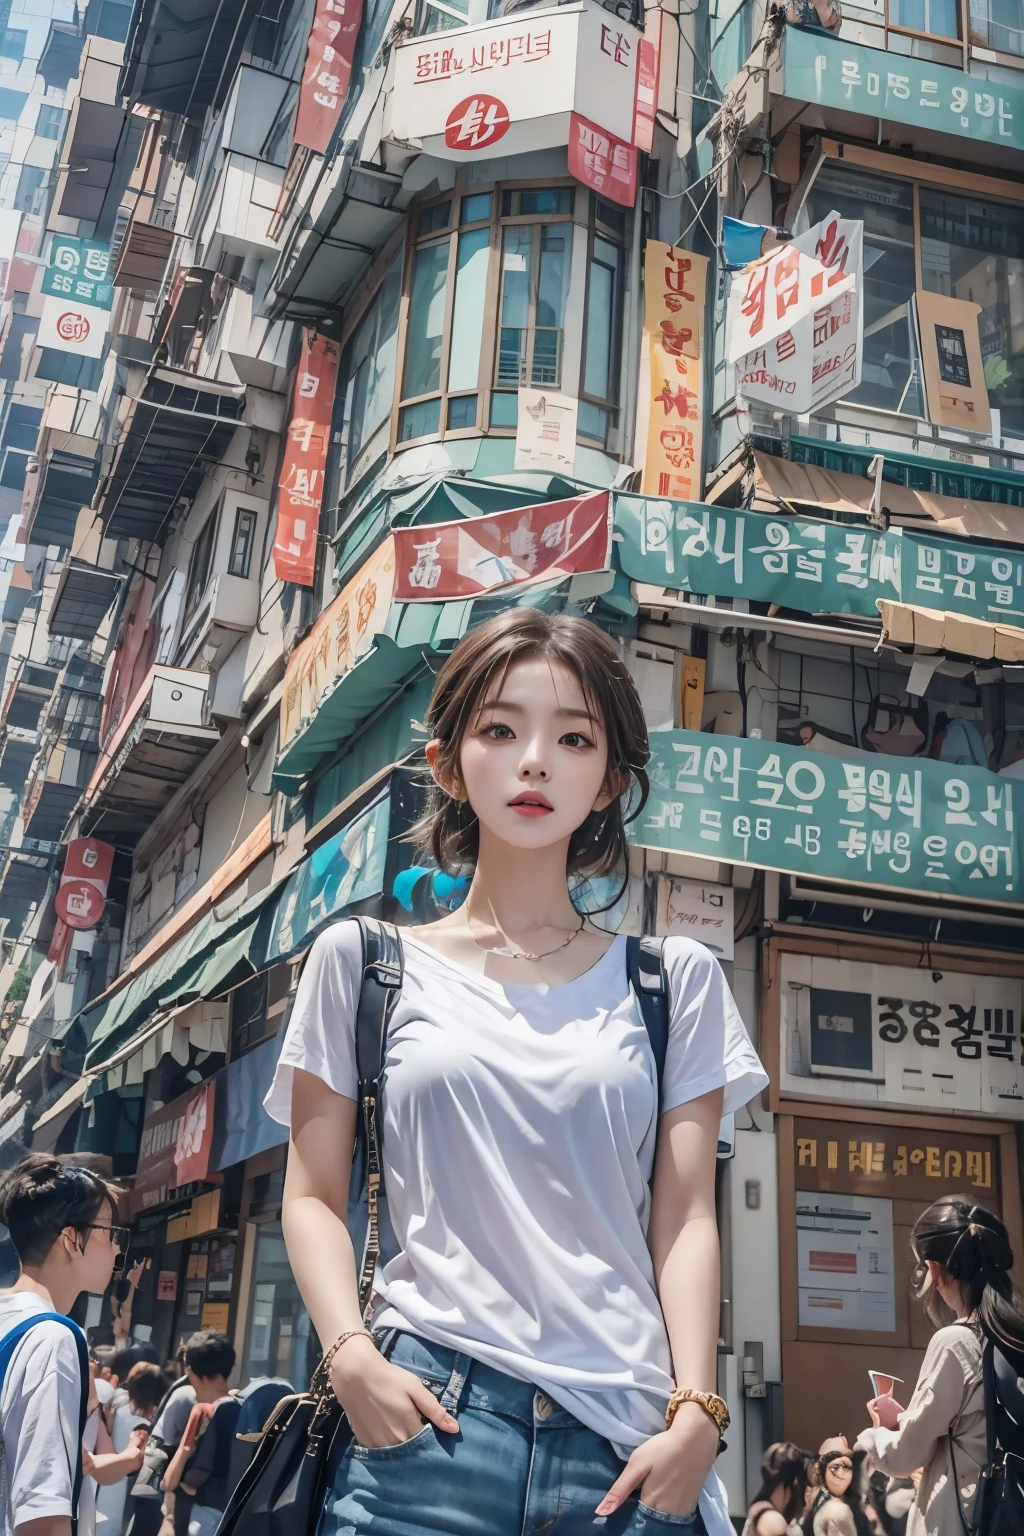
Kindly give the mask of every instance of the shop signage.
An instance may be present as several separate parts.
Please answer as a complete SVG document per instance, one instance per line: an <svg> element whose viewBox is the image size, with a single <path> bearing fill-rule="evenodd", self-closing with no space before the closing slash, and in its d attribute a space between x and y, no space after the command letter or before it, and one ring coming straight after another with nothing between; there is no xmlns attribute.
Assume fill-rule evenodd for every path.
<svg viewBox="0 0 1024 1536"><path fill-rule="evenodd" d="M863 316L861 294L863 283L863 220L845 220L835 211L791 244L816 260L831 273L825 288L848 275L853 276L855 285L840 297L807 315L774 340L741 358L737 366L737 386L745 397L793 413L804 413L829 405L855 388L861 381L863 342Z"/></svg>
<svg viewBox="0 0 1024 1536"><path fill-rule="evenodd" d="M215 1078L210 1078L193 1090L172 1101L146 1118L142 1132L136 1175L130 1198L131 1214L168 1201L174 1191L192 1183L212 1180L219 1183L219 1177L210 1173L210 1158L214 1128Z"/></svg>
<svg viewBox="0 0 1024 1536"><path fill-rule="evenodd" d="M943 1193L973 1191L983 1203L991 1202L1000 1187L993 1138L987 1136L813 1119L795 1120L795 1169L798 1188L829 1192L842 1191L929 1203Z"/></svg>
<svg viewBox="0 0 1024 1536"><path fill-rule="evenodd" d="M640 817L630 825L630 837L635 844L727 862L946 897L1012 904L1024 900L1024 821L1014 814L1014 782L984 769L879 754L852 760L756 739L721 737L683 730L660 730L651 733L650 797Z"/></svg>
<svg viewBox="0 0 1024 1536"><path fill-rule="evenodd" d="M607 10L587 1L551 10L530 11L451 31L430 34L396 48L394 85L385 117L385 136L396 141L421 143L426 152L447 159L463 160L487 155L500 140L505 155L567 144L570 113L575 113L627 146L633 142L639 48L642 33Z"/></svg>
<svg viewBox="0 0 1024 1536"><path fill-rule="evenodd" d="M158 1271L156 1293L156 1300L164 1302L176 1300L177 1291L177 1271L173 1270Z"/></svg>
<svg viewBox="0 0 1024 1536"><path fill-rule="evenodd" d="M109 310L80 303L75 299L51 296L43 299L36 341L38 346L67 352L82 357L97 358L103 355L109 324Z"/></svg>
<svg viewBox="0 0 1024 1536"><path fill-rule="evenodd" d="M786 27L782 61L782 93L793 100L811 102L891 122L902 123L1017 149L1024 148L1024 88L969 77L959 70L902 55L898 56L812 31Z"/></svg>
<svg viewBox="0 0 1024 1536"><path fill-rule="evenodd" d="M492 590L537 579L606 569L610 561L610 498L607 492L597 491L576 497L501 513L442 524L428 524L394 530L396 572L395 598L402 601L434 601L473 597Z"/></svg>
<svg viewBox="0 0 1024 1536"><path fill-rule="evenodd" d="M707 258L657 241L647 241L645 253L644 342L650 359L647 444L641 487L647 494L686 499L699 497L702 487L702 458Z"/></svg>
<svg viewBox="0 0 1024 1536"><path fill-rule="evenodd" d="M112 302L113 285L109 277L110 259L110 245L55 233L51 240L48 264L41 283L41 293L97 308L110 310Z"/></svg>
<svg viewBox="0 0 1024 1536"><path fill-rule="evenodd" d="M623 206L632 207L636 198L638 153L635 147L573 112L570 121L568 152L568 171L575 179L594 190L600 196Z"/></svg>
<svg viewBox="0 0 1024 1536"><path fill-rule="evenodd" d="M915 297L923 374L929 421L949 427L986 434L991 432L992 421L979 327L982 305L974 301L918 290Z"/></svg>
<svg viewBox="0 0 1024 1536"><path fill-rule="evenodd" d="M638 68L633 140L638 149L650 154L653 146L653 131L656 118L660 71L660 55L663 11L659 8L646 9L644 33L638 44Z"/></svg>
<svg viewBox="0 0 1024 1536"><path fill-rule="evenodd" d="M838 265L830 269L819 257L806 253L795 240L753 262L734 276L729 294L727 315L728 361L738 364L744 357L789 333L803 320L812 319L816 312L840 299L854 288L855 276Z"/></svg>
<svg viewBox="0 0 1024 1536"><path fill-rule="evenodd" d="M363 9L362 0L317 0L300 88L293 142L322 154L326 153L343 108L351 76L354 56Z"/></svg>
<svg viewBox="0 0 1024 1536"><path fill-rule="evenodd" d="M303 333L302 351L294 385L292 413L278 486L278 501L274 548L275 576L280 580L310 587L314 579L317 538L340 352L338 344L312 331Z"/></svg>
<svg viewBox="0 0 1024 1536"><path fill-rule="evenodd" d="M575 397L548 391L521 387L518 392L518 411L514 466L515 470L536 469L572 475L575 467L578 401Z"/></svg>
<svg viewBox="0 0 1024 1536"><path fill-rule="evenodd" d="M315 714L326 695L370 647L374 636L383 628L391 608L395 568L395 542L389 537L368 559L319 617L306 639L294 649L287 664L280 727L280 745L282 749Z"/></svg>
<svg viewBox="0 0 1024 1536"><path fill-rule="evenodd" d="M114 854L113 846L91 838L79 838L69 842L64 866L55 900L55 909L59 918L68 928L84 930L95 929L103 915Z"/></svg>
<svg viewBox="0 0 1024 1536"><path fill-rule="evenodd" d="M623 571L633 580L683 591L773 603L811 613L847 613L876 618L880 600L895 601L1024 629L1024 548L994 546L893 528L886 531L796 518L776 519L754 512L615 493L614 528L622 537L616 546Z"/></svg>

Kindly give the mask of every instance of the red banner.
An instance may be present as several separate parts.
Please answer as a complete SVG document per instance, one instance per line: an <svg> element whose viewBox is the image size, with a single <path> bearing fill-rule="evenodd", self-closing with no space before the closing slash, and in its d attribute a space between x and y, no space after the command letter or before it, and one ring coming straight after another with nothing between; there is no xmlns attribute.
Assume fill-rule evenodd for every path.
<svg viewBox="0 0 1024 1536"><path fill-rule="evenodd" d="M144 1122L136 1173L130 1199L131 1214L174 1198L173 1191L193 1182L221 1182L220 1176L210 1174L209 1165L213 1142L216 1080L212 1078L155 1111Z"/></svg>
<svg viewBox="0 0 1024 1536"><path fill-rule="evenodd" d="M313 332L305 332L294 389L292 414L278 487L278 502L274 549L274 569L277 579L311 587L314 579L316 547L340 351L336 343Z"/></svg>
<svg viewBox="0 0 1024 1536"><path fill-rule="evenodd" d="M403 601L433 601L474 596L495 588L536 579L606 569L610 558L610 499L607 492L599 491L556 502L443 524L432 524L392 530L396 549L395 599Z"/></svg>
<svg viewBox="0 0 1024 1536"><path fill-rule="evenodd" d="M114 854L113 846L90 838L79 838L68 843L65 863L55 901L55 909L61 922L71 929L90 930L98 925L103 915Z"/></svg>
<svg viewBox="0 0 1024 1536"><path fill-rule="evenodd" d="M309 39L300 92L293 142L322 154L326 152L346 98L362 13L362 0L317 0L315 15Z"/></svg>
<svg viewBox="0 0 1024 1536"><path fill-rule="evenodd" d="M638 153L636 147L621 140L575 113L571 113L568 153L568 171L578 181L592 188L603 198L631 208L636 200Z"/></svg>
<svg viewBox="0 0 1024 1536"><path fill-rule="evenodd" d="M639 42L633 142L641 150L650 153L653 145L653 130L656 119L660 66L660 46L663 11L651 9L645 15L645 36Z"/></svg>

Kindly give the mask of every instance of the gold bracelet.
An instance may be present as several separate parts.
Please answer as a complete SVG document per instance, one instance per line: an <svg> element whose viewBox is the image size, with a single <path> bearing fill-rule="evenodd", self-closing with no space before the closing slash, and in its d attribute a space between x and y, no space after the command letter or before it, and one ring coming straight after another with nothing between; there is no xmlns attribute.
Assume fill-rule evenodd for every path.
<svg viewBox="0 0 1024 1536"><path fill-rule="evenodd" d="M716 1394L689 1388L678 1388L671 1394L665 1413L666 1426L671 1426L678 1409L683 1403L691 1401L696 1402L714 1423L721 1438L731 1423L727 1402Z"/></svg>
<svg viewBox="0 0 1024 1536"><path fill-rule="evenodd" d="M333 1344L325 1355L320 1365L320 1369L327 1378L334 1358L343 1345L354 1337L364 1335L373 1338L372 1331L364 1326L359 1328L344 1332Z"/></svg>

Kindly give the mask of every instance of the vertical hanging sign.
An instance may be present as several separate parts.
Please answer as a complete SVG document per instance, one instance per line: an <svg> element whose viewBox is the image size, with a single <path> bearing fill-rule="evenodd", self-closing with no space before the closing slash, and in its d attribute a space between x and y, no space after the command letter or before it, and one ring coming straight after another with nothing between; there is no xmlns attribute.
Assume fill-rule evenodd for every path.
<svg viewBox="0 0 1024 1536"><path fill-rule="evenodd" d="M362 15L362 0L317 0L314 19L309 38L300 91L293 142L322 154L326 153L345 101L351 76L355 49Z"/></svg>
<svg viewBox="0 0 1024 1536"><path fill-rule="evenodd" d="M78 838L68 843L65 863L55 901L55 907L59 920L70 929L88 930L96 928L103 916L115 849L111 845L89 838Z"/></svg>
<svg viewBox="0 0 1024 1536"><path fill-rule="evenodd" d="M277 520L274 545L274 566L277 579L311 587L314 579L316 545L340 352L336 343L309 330L303 334L302 352L295 382L292 412L278 488Z"/></svg>
<svg viewBox="0 0 1024 1536"><path fill-rule="evenodd" d="M650 387L647 443L641 490L646 495L700 501L702 488L703 372L707 258L649 239L645 253L645 298L644 331L650 359Z"/></svg>
<svg viewBox="0 0 1024 1536"><path fill-rule="evenodd" d="M653 146L653 131L656 118L660 68L660 51L663 13L659 8L646 11L644 28L645 34L638 46L637 83L634 116L633 144L640 150L650 154Z"/></svg>

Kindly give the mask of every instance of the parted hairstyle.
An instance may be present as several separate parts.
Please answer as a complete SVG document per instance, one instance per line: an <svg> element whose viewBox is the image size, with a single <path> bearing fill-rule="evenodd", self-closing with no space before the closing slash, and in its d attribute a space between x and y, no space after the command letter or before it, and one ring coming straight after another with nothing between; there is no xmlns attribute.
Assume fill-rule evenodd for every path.
<svg viewBox="0 0 1024 1536"><path fill-rule="evenodd" d="M781 1513L788 1523L804 1513L809 1467L814 1458L810 1452L803 1450L791 1442L775 1442L768 1447L761 1460L761 1484L753 1503L771 1502L776 1489L783 1488L786 1498Z"/></svg>
<svg viewBox="0 0 1024 1536"><path fill-rule="evenodd" d="M615 796L603 812L590 811L570 841L567 866L568 875L599 877L627 871L628 855L625 825L639 815L650 793L646 767L650 755L647 728L638 691L613 641L595 623L580 617L549 614L533 608L519 607L504 611L468 633L445 660L435 682L426 722L431 737L441 743L436 766L441 778L458 787L461 745L482 703L501 686L509 670L520 662L540 658L564 668L577 678L591 714L603 726L609 751L605 788ZM448 875L468 872L477 862L480 827L471 806L432 783L426 814L411 835Z"/></svg>
<svg viewBox="0 0 1024 1536"><path fill-rule="evenodd" d="M37 1265L45 1260L61 1232L69 1226L83 1233L107 1206L112 1221L116 1221L118 1189L91 1170L46 1154L29 1154L0 1177L0 1221L8 1228L12 1244L22 1265Z"/></svg>
<svg viewBox="0 0 1024 1536"><path fill-rule="evenodd" d="M914 1282L930 1320L938 1327L949 1320L940 1309L941 1299L929 1285L925 1261L936 1261L964 1291L969 1315L976 1316L983 1333L996 1343L1012 1350L1024 1351L1024 1305L1009 1276L1014 1259L1006 1227L998 1217L966 1196L946 1195L935 1201L922 1213L912 1229L911 1244L916 1266Z"/></svg>
<svg viewBox="0 0 1024 1536"><path fill-rule="evenodd" d="M227 1377L235 1366L236 1352L227 1334L213 1330L202 1330L193 1334L184 1345L184 1365L198 1376L207 1379L222 1375Z"/></svg>

